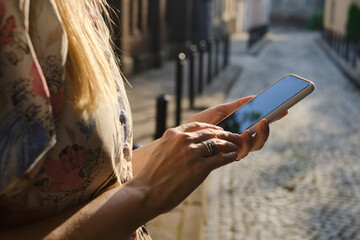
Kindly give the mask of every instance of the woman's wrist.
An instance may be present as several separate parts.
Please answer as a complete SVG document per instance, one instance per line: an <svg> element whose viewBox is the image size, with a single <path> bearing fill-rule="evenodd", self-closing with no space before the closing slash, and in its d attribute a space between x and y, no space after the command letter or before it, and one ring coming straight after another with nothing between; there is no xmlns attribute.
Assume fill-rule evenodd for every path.
<svg viewBox="0 0 360 240"><path fill-rule="evenodd" d="M157 139L152 142L145 145L133 151L132 161L133 169L133 175L136 176L146 164L147 163L149 158L154 150L158 145L160 141L160 139Z"/></svg>
<svg viewBox="0 0 360 240"><path fill-rule="evenodd" d="M161 212L156 204L155 205L156 201L152 196L151 191L151 186L145 182L144 178L142 178L141 174L139 174L124 185L122 190L124 190L128 192L133 196L134 200L136 199L137 204L136 208L141 210L141 214L143 218L143 224L159 215Z"/></svg>

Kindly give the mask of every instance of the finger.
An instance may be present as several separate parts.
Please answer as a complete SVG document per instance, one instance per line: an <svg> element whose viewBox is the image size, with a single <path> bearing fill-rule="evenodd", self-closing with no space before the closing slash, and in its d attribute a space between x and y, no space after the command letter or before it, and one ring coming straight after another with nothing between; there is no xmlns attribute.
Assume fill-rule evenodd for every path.
<svg viewBox="0 0 360 240"><path fill-rule="evenodd" d="M281 119L286 116L289 112L287 109L285 112L280 115L272 121L270 122L272 123Z"/></svg>
<svg viewBox="0 0 360 240"><path fill-rule="evenodd" d="M217 153L237 152L239 147L239 146L231 142L225 141L227 140L217 139L211 139L211 140L215 145L215 155L219 154ZM206 146L206 142L203 142L199 143L195 143L191 145L191 148L195 150L196 153L193 154L197 154L203 157L211 157L211 149L208 149L210 148Z"/></svg>
<svg viewBox="0 0 360 240"><path fill-rule="evenodd" d="M261 149L263 147L269 136L270 128L269 130L269 125L266 119L262 119L257 125L256 133L254 137L253 138L253 144L251 150L252 151L257 151Z"/></svg>
<svg viewBox="0 0 360 240"><path fill-rule="evenodd" d="M248 102L256 96L247 96L233 101L228 103L226 103L219 105L216 107L214 108L220 109L228 115L233 112L238 108L242 106L243 105Z"/></svg>
<svg viewBox="0 0 360 240"><path fill-rule="evenodd" d="M200 122L191 122L193 123L188 123L180 126L176 128L178 128L178 130L185 132L192 132L197 131L203 129L209 129L224 130L221 127L214 125L206 123Z"/></svg>
<svg viewBox="0 0 360 240"><path fill-rule="evenodd" d="M212 121L216 124L223 120L225 118L243 105L248 102L256 96L249 96L247 97L241 98L231 102L220 105L216 107L215 108L218 113L212 117Z"/></svg>
<svg viewBox="0 0 360 240"><path fill-rule="evenodd" d="M255 97L253 96L249 96L247 97L241 98L231 102L222 104L205 110L197 114L190 118L188 122L192 122L194 121L211 123L212 124L216 124L222 120L237 109Z"/></svg>
<svg viewBox="0 0 360 240"><path fill-rule="evenodd" d="M235 161L237 159L238 153L239 152L233 151L235 152L220 153L214 156L210 157L207 158L203 160L204 162L205 167L207 167L210 171L225 165Z"/></svg>
<svg viewBox="0 0 360 240"><path fill-rule="evenodd" d="M238 157L237 159L239 160L244 158L248 155L251 150L253 144L253 140L251 134L249 130L245 130L241 135L241 139L242 139L240 148L239 152Z"/></svg>
<svg viewBox="0 0 360 240"><path fill-rule="evenodd" d="M219 130L213 129L204 129L193 133L192 140L194 143L198 143L209 139L216 138L229 141L238 145L240 144L241 140L241 138L239 134L233 133L226 131Z"/></svg>

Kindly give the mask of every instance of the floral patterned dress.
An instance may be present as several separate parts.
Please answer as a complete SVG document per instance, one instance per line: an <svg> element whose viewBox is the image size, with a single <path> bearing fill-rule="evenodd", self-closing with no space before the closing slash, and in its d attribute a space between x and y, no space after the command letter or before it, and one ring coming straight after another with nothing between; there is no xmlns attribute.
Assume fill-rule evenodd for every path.
<svg viewBox="0 0 360 240"><path fill-rule="evenodd" d="M71 101L72 91L70 81L65 73L65 62L67 55L67 38L54 0L0 0L0 225L21 225L45 218L92 199L117 182L112 162L116 163L122 184L132 178L131 152L132 146L132 127L130 109L124 88L119 92L117 109L113 110L103 106L98 109L86 120L78 118ZM150 239L143 227L135 232L129 239Z"/></svg>

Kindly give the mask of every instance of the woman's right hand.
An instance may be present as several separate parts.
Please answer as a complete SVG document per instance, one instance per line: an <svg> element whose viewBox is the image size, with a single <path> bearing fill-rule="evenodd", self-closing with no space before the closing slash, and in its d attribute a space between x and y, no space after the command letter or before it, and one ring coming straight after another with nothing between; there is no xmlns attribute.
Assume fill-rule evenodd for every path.
<svg viewBox="0 0 360 240"><path fill-rule="evenodd" d="M252 139L249 132L247 131L240 135L227 132L216 126L210 124L197 122L192 122L166 131L160 140L157 147L153 150L146 165L135 177L142 186L146 193L146 204L158 214L166 212L180 204L197 186L201 184L211 171L219 167L235 161L240 153L247 155L252 146ZM211 139L215 144L218 152L215 156L210 156L207 148L202 142Z"/></svg>

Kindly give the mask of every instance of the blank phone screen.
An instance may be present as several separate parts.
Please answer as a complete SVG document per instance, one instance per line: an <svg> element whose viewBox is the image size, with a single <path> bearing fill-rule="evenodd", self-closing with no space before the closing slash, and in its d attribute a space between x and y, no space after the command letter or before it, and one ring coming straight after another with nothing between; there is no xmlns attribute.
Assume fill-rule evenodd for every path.
<svg viewBox="0 0 360 240"><path fill-rule="evenodd" d="M219 125L228 131L240 133L249 128L255 124L260 120L264 118L270 113L279 107L288 100L300 92L307 87L310 83L294 76L288 75L278 81L244 105L223 121Z"/></svg>

